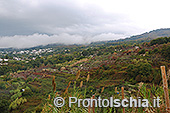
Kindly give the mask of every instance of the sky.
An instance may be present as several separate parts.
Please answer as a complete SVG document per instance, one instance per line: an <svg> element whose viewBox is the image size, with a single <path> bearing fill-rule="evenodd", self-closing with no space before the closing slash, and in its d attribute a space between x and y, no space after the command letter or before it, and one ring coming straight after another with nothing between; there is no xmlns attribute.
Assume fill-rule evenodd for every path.
<svg viewBox="0 0 170 113"><path fill-rule="evenodd" d="M72 44L88 44L95 41L115 40L129 37L133 35L136 35L153 30L163 28L170 28L170 13L169 15L170 7L169 8L170 0L61 0L0 0L0 48L14 47L15 48L24 48L55 43Z"/></svg>

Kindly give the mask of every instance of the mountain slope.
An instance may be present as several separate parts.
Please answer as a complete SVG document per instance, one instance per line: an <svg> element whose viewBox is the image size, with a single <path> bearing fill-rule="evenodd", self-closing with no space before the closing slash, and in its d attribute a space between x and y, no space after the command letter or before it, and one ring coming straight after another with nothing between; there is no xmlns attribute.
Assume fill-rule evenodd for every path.
<svg viewBox="0 0 170 113"><path fill-rule="evenodd" d="M132 36L128 38L116 40L104 41L94 42L90 44L104 44L109 42L113 43L111 42L120 42L131 41L140 40L144 40L141 42L147 42L153 39L155 39L159 37L170 37L170 28L166 28L162 29L159 29L148 32L138 35Z"/></svg>
<svg viewBox="0 0 170 113"><path fill-rule="evenodd" d="M144 39L148 38L149 39L154 39L160 37L170 37L170 28L167 28L163 29L159 29L144 33L140 35L132 36L130 38L126 38L130 40Z"/></svg>

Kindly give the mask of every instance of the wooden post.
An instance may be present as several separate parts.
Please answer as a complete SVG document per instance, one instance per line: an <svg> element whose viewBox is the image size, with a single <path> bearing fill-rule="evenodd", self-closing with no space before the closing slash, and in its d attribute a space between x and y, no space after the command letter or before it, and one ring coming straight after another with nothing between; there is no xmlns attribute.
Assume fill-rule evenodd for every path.
<svg viewBox="0 0 170 113"><path fill-rule="evenodd" d="M115 94L117 94L117 87L115 87Z"/></svg>
<svg viewBox="0 0 170 113"><path fill-rule="evenodd" d="M88 108L88 113L91 113L91 101ZM89 98L92 99L92 98L93 97Z"/></svg>
<svg viewBox="0 0 170 113"><path fill-rule="evenodd" d="M93 102L93 104L92 108L90 104L88 108L88 113L91 113L91 108L92 110L92 112L95 113L95 102ZM94 94L91 98L91 100L95 98L95 96Z"/></svg>
<svg viewBox="0 0 170 113"><path fill-rule="evenodd" d="M93 113L95 113L95 102L93 102ZM92 98L95 99L95 95L93 95Z"/></svg>
<svg viewBox="0 0 170 113"><path fill-rule="evenodd" d="M92 112L91 111L90 104L88 108L88 113Z"/></svg>
<svg viewBox="0 0 170 113"><path fill-rule="evenodd" d="M122 101L124 98L124 87L121 87L122 93ZM123 108L123 113L125 113L125 108Z"/></svg>
<svg viewBox="0 0 170 113"><path fill-rule="evenodd" d="M164 94L165 96L166 108L167 113L170 113L170 109L169 96L168 87L166 75L165 66L161 66L161 70L163 82Z"/></svg>

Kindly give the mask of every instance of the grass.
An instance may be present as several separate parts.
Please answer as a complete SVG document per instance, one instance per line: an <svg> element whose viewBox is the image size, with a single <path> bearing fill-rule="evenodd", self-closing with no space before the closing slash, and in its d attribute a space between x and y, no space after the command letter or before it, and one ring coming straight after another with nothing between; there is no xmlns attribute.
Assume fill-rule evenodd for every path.
<svg viewBox="0 0 170 113"><path fill-rule="evenodd" d="M96 88L90 85L89 84L93 84L92 81L94 81L89 79L88 83L87 82L86 80L82 82L76 82L81 78L77 77L77 81L76 79L68 84L68 86L65 86L65 91L58 93L56 90L50 93L50 96L46 99L46 103L45 103L43 108L42 113L48 113L46 112L53 113L61 113L65 112L76 113L84 112L82 113L89 113L89 111L95 111L95 113L101 112L104 113L123 112L123 110L120 106L120 108L109 108L111 107L103 108L99 108L99 107L92 109L94 108L78 107L77 104L75 104L70 107L68 107L68 98L71 97L76 97L79 99L91 98L94 93L97 99L98 95L99 96L103 98L107 98L107 97L111 96L115 99L121 99L122 97L121 91L121 87L124 86L124 98L128 98L131 97L135 98L140 97L144 99L148 99L150 105L152 104L154 97L160 97L160 103L161 107L159 108L147 107L149 108L138 108L134 107L130 108L125 108L125 112L127 113L136 112L140 113L147 112L153 112L158 113L165 112L164 100L163 93L163 88L159 86L155 86L154 84L139 84L138 86L132 85L127 82L122 82L122 83L118 85L106 86L100 85L100 87ZM62 97L66 100L66 104L64 106L60 108L56 108L54 104L53 105L53 101L55 97ZM115 91L115 87L117 87L116 92ZM86 86L87 84L89 85L87 86ZM57 92L57 96L56 94Z"/></svg>

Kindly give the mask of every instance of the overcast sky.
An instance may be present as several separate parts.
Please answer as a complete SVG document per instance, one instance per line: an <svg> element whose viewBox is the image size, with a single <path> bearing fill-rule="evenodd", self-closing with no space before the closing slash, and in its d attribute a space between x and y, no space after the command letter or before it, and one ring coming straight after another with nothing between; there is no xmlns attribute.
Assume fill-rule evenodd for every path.
<svg viewBox="0 0 170 113"><path fill-rule="evenodd" d="M170 28L170 6L169 8L170 2L169 0L61 0L0 0L0 48L5 47L14 47L21 48L50 44L50 43L81 44L89 43L93 41L113 40L117 39L124 38L134 35L143 33L152 30L162 28Z"/></svg>

